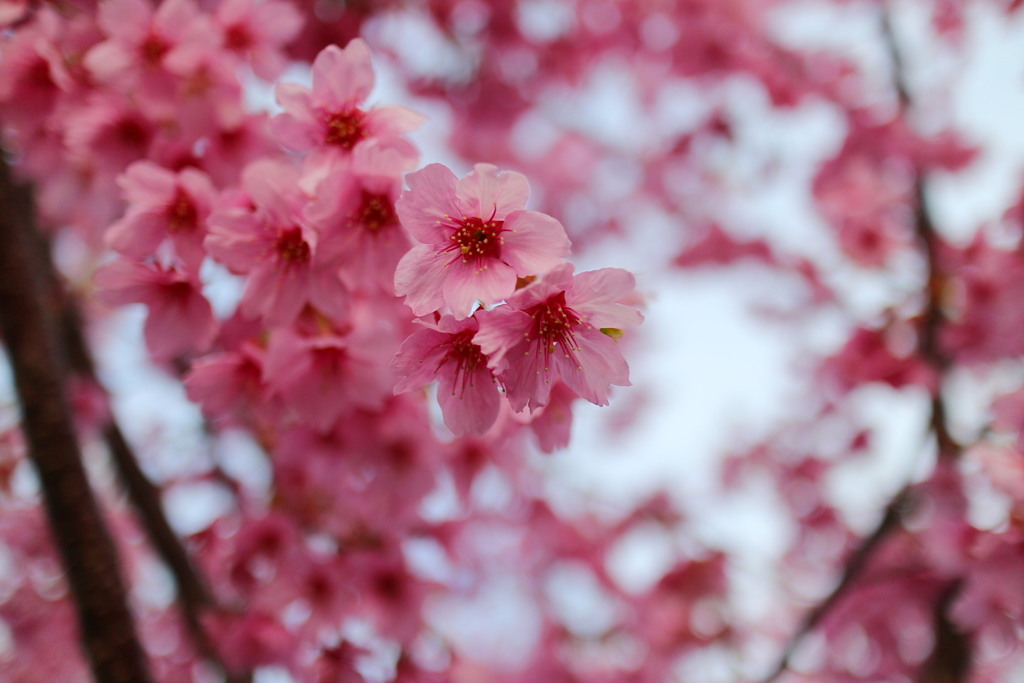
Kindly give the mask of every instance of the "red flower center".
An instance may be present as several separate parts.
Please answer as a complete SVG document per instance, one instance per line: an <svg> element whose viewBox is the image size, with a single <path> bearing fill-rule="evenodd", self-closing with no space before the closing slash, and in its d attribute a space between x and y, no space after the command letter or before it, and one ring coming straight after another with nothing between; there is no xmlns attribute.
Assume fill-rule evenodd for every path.
<svg viewBox="0 0 1024 683"><path fill-rule="evenodd" d="M461 258L464 262L473 259L496 259L500 258L503 239L500 235L503 231L503 221L491 219L484 220L478 217L469 217L456 220L454 226L455 230L449 239L453 242L443 251L456 252L455 260Z"/></svg>
<svg viewBox="0 0 1024 683"><path fill-rule="evenodd" d="M385 194L377 194L363 190L360 205L355 215L355 222L370 232L375 232L396 225L398 221L391 198Z"/></svg>
<svg viewBox="0 0 1024 683"><path fill-rule="evenodd" d="M474 384L475 374L487 368L487 360L480 347L472 342L475 330L467 330L453 335L441 346L446 347L445 353L438 364L435 373L449 361L455 362L455 367L453 379L453 395L457 392L460 397L464 396L466 389Z"/></svg>
<svg viewBox="0 0 1024 683"><path fill-rule="evenodd" d="M282 230L278 236L276 244L276 250L281 261L295 265L302 265L308 262L311 256L311 251L309 245L304 239L300 228L293 227L285 230Z"/></svg>
<svg viewBox="0 0 1024 683"><path fill-rule="evenodd" d="M199 218L197 209L189 196L179 188L169 206L167 213L169 230L172 232L179 232L192 231L198 226Z"/></svg>
<svg viewBox="0 0 1024 683"><path fill-rule="evenodd" d="M581 323L581 318L577 312L567 306L564 291L551 297L544 302L526 310L533 320L532 326L527 338L529 342L539 341L546 358L560 349L564 356L579 367L580 365L575 354L580 348L575 339L575 330Z"/></svg>
<svg viewBox="0 0 1024 683"><path fill-rule="evenodd" d="M350 150L361 140L365 137L365 116L363 112L354 108L348 111L338 112L330 115L327 120L326 143L340 147L345 150Z"/></svg>
<svg viewBox="0 0 1024 683"><path fill-rule="evenodd" d="M240 52L249 49L253 43L252 37L247 27L243 24L232 24L225 32L224 42L226 47L233 51Z"/></svg>
<svg viewBox="0 0 1024 683"><path fill-rule="evenodd" d="M165 54L169 51L170 47L163 39L155 35L151 34L140 44L140 51L144 62L150 66L155 66L159 64Z"/></svg>

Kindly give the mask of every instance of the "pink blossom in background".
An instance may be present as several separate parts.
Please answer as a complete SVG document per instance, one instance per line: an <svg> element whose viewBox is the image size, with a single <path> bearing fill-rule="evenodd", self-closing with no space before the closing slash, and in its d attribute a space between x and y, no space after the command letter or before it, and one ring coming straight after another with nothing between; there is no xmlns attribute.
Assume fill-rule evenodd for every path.
<svg viewBox="0 0 1024 683"><path fill-rule="evenodd" d="M376 340L360 335L353 338L329 334L305 337L283 328L271 336L265 357L264 376L270 391L281 395L289 407L304 421L322 430L329 428L343 411L353 406L363 408L379 408L390 388L390 378L381 363L388 350Z"/></svg>
<svg viewBox="0 0 1024 683"><path fill-rule="evenodd" d="M241 60L249 59L254 73L261 78L269 81L277 78L288 64L284 49L285 45L295 38L302 26L303 17L293 5L279 0L225 0L217 6L214 18L217 27L221 32L224 47L237 54Z"/></svg>
<svg viewBox="0 0 1024 683"><path fill-rule="evenodd" d="M319 231L318 257L323 263L335 265L346 286L354 291L393 293L395 268L399 260L408 250L411 243L397 216L395 205L401 191L404 160L393 150L367 143L354 151L350 164L342 165L330 173L318 184L313 201L308 205L305 216Z"/></svg>
<svg viewBox="0 0 1024 683"><path fill-rule="evenodd" d="M205 174L190 167L176 173L149 162L136 162L117 181L131 206L123 218L111 226L107 233L107 241L113 249L129 256L143 258L154 252L165 239L169 239L174 245L176 255L189 270L197 273L206 253L202 245L206 234L206 220L210 213L215 196L214 186Z"/></svg>
<svg viewBox="0 0 1024 683"><path fill-rule="evenodd" d="M211 255L235 273L248 275L241 308L250 316L261 315L271 324L291 324L307 304L313 304L326 314L343 316L347 305L347 292L334 272L318 267L315 258L317 234L302 218L303 209L308 200L298 186L298 171L285 163L268 160L254 163L242 175L247 198L227 198L209 219L210 231L205 244Z"/></svg>
<svg viewBox="0 0 1024 683"><path fill-rule="evenodd" d="M209 303L202 294L200 284L193 273L156 265L146 265L127 260L119 260L97 272L94 278L101 299L110 304L145 303L149 309L144 331L147 346L154 357L160 360L169 360L186 351L202 351L208 348L218 328Z"/></svg>
<svg viewBox="0 0 1024 683"><path fill-rule="evenodd" d="M225 351L205 356L194 364L185 380L185 386L191 400L202 406L206 415L212 418L226 418L237 412L247 412L253 407L264 403L268 394L263 378L264 349L247 342L239 350Z"/></svg>
<svg viewBox="0 0 1024 683"><path fill-rule="evenodd" d="M324 171L350 154L361 145L373 140L401 154L412 165L418 156L414 147L401 136L419 127L423 120L423 116L404 107L388 106L366 109L362 107L373 88L375 80L369 47L362 39L354 39L343 50L332 44L319 53L312 66L312 89L296 84L280 83L274 92L284 112L274 117L271 124L273 132L286 147L298 152L312 152L306 168Z"/></svg>
<svg viewBox="0 0 1024 683"><path fill-rule="evenodd" d="M143 105L173 97L174 80L165 70L166 60L180 50L200 45L215 46L218 40L209 19L192 0L168 0L155 7L144 0L106 0L98 5L99 27L108 38L91 49L85 57L85 65L94 78L100 81L134 89Z"/></svg>
<svg viewBox="0 0 1024 683"><path fill-rule="evenodd" d="M395 291L418 316L448 307L455 319L466 318L477 301L487 305L503 300L515 291L517 277L529 277L557 266L570 253L570 242L561 224L552 217L525 208L530 188L525 177L515 172L499 172L494 165L478 164L466 177L459 179L443 165L432 164L406 177L409 188L398 201L397 210L402 223L418 242L399 262L395 275Z"/></svg>
<svg viewBox="0 0 1024 683"><path fill-rule="evenodd" d="M103 579L123 575L136 625L83 634L140 641L153 680L395 681L402 683L898 682L1007 683L1022 672L1024 432L1024 239L1018 122L1024 91L1010 58L1021 43L1020 2L793 0L613 0L376 0L74 0L60 4L0 0L0 193L27 199L0 206L0 228L21 217L39 231L64 291L46 293L72 366L62 384L91 480L60 501L75 504L94 491L123 558L103 561ZM90 676L67 579L78 575L50 546L26 428L42 411L22 410L0 399L0 670L19 680L76 681ZM140 496L165 512L178 538L157 533L106 462L117 426L154 487ZM156 537L185 553L210 599L170 584L191 571L158 555ZM110 307L139 305L147 317L138 341ZM274 82L286 71L311 74L309 86ZM59 531L80 521L73 513L49 521ZM145 343L151 363L120 350Z"/></svg>

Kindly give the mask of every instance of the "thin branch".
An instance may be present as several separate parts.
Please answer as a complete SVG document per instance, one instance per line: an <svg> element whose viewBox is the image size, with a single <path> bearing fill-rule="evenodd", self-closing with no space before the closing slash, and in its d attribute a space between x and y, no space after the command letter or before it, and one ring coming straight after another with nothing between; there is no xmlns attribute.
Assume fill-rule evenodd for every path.
<svg viewBox="0 0 1024 683"><path fill-rule="evenodd" d="M946 281L941 265L940 242L926 197L925 178L921 169L915 169L913 193L915 232L927 267L926 297L919 333L917 353L936 373L939 381L930 401L929 432L934 435L939 460L953 460L960 456L962 448L952 437L948 429L947 408L941 391L942 379L951 366L951 360L941 349L940 335L944 319L941 300ZM901 518L913 503L911 487L905 485L887 505L879 523L873 532L862 540L845 564L841 579L833 590L808 613L790 640L777 666L764 681L771 683L789 668L793 654L806 635L816 628L861 575L864 569L884 540L899 528ZM911 107L911 98L905 75L903 60L893 32L888 12L882 11L882 36L892 64L894 90L897 96L901 115L906 117ZM948 599L944 596L937 607L936 646L930 661L941 655L939 648L944 635L948 641L958 636L957 648L967 649L966 641L952 627L946 617ZM966 674L956 678L933 678L926 672L918 683L931 683L941 681L961 682Z"/></svg>
<svg viewBox="0 0 1024 683"><path fill-rule="evenodd" d="M33 198L28 188L15 184L5 160L0 156L0 305L0 326L14 375L30 457L38 473L50 526L65 568L77 611L82 644L96 680L106 683L145 683L151 680L146 657L139 642L115 545L85 473L65 385L67 367L57 337L56 313L47 303L39 274L33 267L31 234L35 231Z"/></svg>
<svg viewBox="0 0 1024 683"><path fill-rule="evenodd" d="M898 528L900 520L910 502L910 487L903 487L888 504L880 521L872 533L864 538L845 563L841 579L829 594L807 614L790 640L777 665L769 675L764 679L764 683L771 683L789 668L793 655L805 636L816 628L861 575L869 560L885 539Z"/></svg>
<svg viewBox="0 0 1024 683"><path fill-rule="evenodd" d="M971 650L968 639L949 618L949 611L962 587L962 580L954 580L941 594L934 607L934 625L935 641L932 652L921 668L917 678L917 683L963 683L968 680L970 670Z"/></svg>
<svg viewBox="0 0 1024 683"><path fill-rule="evenodd" d="M108 396L108 417L102 435L122 485L151 543L170 571L177 587L177 602L189 633L199 653L216 666L226 670L201 621L201 612L217 607L206 583L196 569L181 541L170 525L162 505L159 489L148 479L138 464L138 459L109 408ZM61 340L70 367L74 372L106 393L96 375L94 363L84 334L81 316L73 298L66 290L52 263L49 243L38 229L32 235L33 268L40 278L40 290L50 309L57 314ZM237 677L228 675L231 683L249 680L248 673Z"/></svg>

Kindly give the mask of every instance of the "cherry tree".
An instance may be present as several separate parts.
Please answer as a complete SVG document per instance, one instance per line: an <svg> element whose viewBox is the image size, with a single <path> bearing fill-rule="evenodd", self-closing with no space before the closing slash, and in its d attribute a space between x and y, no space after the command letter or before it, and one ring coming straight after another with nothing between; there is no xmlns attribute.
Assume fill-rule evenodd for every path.
<svg viewBox="0 0 1024 683"><path fill-rule="evenodd" d="M0 415L0 672L10 681L826 681L1005 682L1023 675L1021 589L1024 403L1020 164L1005 132L962 114L985 67L981 45L1020 37L1019 3L999 0L668 0L440 0L373 3L289 0L85 0L61 3L0 0L0 325L10 377ZM680 357L655 351L707 325L664 304L714 286L747 292L749 336L784 340L787 384L767 421L737 414L722 423L701 490L680 490L670 478L611 497L571 493L573 475L557 471L585 427L613 444L636 444L662 400L655 379ZM757 500L779 532L759 556L756 524L731 539L712 530L742 500ZM956 203L995 167L1001 183L967 219ZM688 474L690 415L672 414L675 468ZM695 375L679 392L714 395ZM147 382L165 387L160 399L146 401Z"/></svg>

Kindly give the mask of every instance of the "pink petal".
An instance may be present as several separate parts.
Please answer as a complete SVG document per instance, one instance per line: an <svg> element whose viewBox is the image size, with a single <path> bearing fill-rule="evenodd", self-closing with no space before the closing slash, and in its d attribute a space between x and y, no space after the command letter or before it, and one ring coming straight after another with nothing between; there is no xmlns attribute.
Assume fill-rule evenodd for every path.
<svg viewBox="0 0 1024 683"><path fill-rule="evenodd" d="M148 35L153 14L152 5L144 0L107 0L99 4L98 11L98 24L108 36L115 36L127 42L136 43L141 43Z"/></svg>
<svg viewBox="0 0 1024 683"><path fill-rule="evenodd" d="M294 83L279 83L275 89L275 98L285 111L275 116L270 123L271 131L283 145L294 151L307 151L322 143L324 138L323 126L315 117L312 107L312 95L308 88Z"/></svg>
<svg viewBox="0 0 1024 683"><path fill-rule="evenodd" d="M165 204L173 198L176 185L175 173L150 161L141 161L132 164L117 180L117 184L122 190L124 198L131 204L143 204L149 206L160 206Z"/></svg>
<svg viewBox="0 0 1024 683"><path fill-rule="evenodd" d="M537 437L541 450L547 454L567 446L570 440L573 414L572 409L572 402L578 397L562 381L554 384L551 390L548 403L539 414L535 413L529 425Z"/></svg>
<svg viewBox="0 0 1024 683"><path fill-rule="evenodd" d="M399 394L421 388L437 379L437 367L445 353L441 346L450 336L429 328L414 333L405 340L392 363L392 368L397 375L403 378L394 386L394 393Z"/></svg>
<svg viewBox="0 0 1024 683"><path fill-rule="evenodd" d="M374 135L382 137L397 136L420 128L425 121L427 117L419 112L402 106L380 106L367 112L366 121L368 127L372 130Z"/></svg>
<svg viewBox="0 0 1024 683"><path fill-rule="evenodd" d="M643 315L633 307L618 302L631 295L635 288L635 278L632 273L622 269L606 268L577 274L567 293L567 304L585 315L589 323L599 328L611 328L626 329L639 325L643 320Z"/></svg>
<svg viewBox="0 0 1024 683"><path fill-rule="evenodd" d="M439 228L440 224L448 222L453 216L459 218L463 216L456 202L456 187L458 180L452 171L443 165L434 163L408 175L406 179L410 189L402 193L396 205L396 210L402 223L418 241L427 244L447 244L447 233Z"/></svg>
<svg viewBox="0 0 1024 683"><path fill-rule="evenodd" d="M496 166L489 164L477 164L472 172L458 181L457 192L458 204L466 216L476 216L485 219L493 216L501 221L510 213L524 208L530 193L529 183L524 175L509 171L498 172Z"/></svg>
<svg viewBox="0 0 1024 683"><path fill-rule="evenodd" d="M505 264L492 259L482 267L471 261L467 262L457 261L446 266L447 274L442 286L443 297L456 319L463 319L469 316L477 301L482 301L486 306L503 300L515 291L516 273Z"/></svg>
<svg viewBox="0 0 1024 683"><path fill-rule="evenodd" d="M506 357L507 362L506 369L500 375L506 390L507 397L513 409L518 412L528 407L534 409L545 405L548 401L553 373L551 368L545 365L546 357L537 344L530 345L522 343L510 350Z"/></svg>
<svg viewBox="0 0 1024 683"><path fill-rule="evenodd" d="M290 272L283 273L275 264L267 264L256 269L251 273L245 289L241 303L242 311L251 316L262 315L268 325L290 325L308 301L308 271Z"/></svg>
<svg viewBox="0 0 1024 683"><path fill-rule="evenodd" d="M443 261L437 258L433 247L428 245L420 245L414 247L402 257L395 270L395 292L397 296L406 296L405 302L417 316L425 315L441 308L444 303L442 295L442 286L448 272Z"/></svg>
<svg viewBox="0 0 1024 683"><path fill-rule="evenodd" d="M473 435L482 435L493 426L500 408L500 397L497 385L488 372L476 372L464 390L462 386L454 387L451 374L442 375L438 391L438 400L441 407L445 424L456 436Z"/></svg>
<svg viewBox="0 0 1024 683"><path fill-rule="evenodd" d="M88 51L83 62L86 68L95 79L103 83L110 83L130 71L136 65L136 55L124 44L112 39L97 45Z"/></svg>
<svg viewBox="0 0 1024 683"><path fill-rule="evenodd" d="M563 261L540 276L537 280L517 291L507 299L507 303L517 310L523 310L543 302L553 295L566 290L571 286L574 268L573 264Z"/></svg>
<svg viewBox="0 0 1024 683"><path fill-rule="evenodd" d="M531 318L527 314L513 309L506 304L489 311L478 312L475 317L479 319L480 328L473 340L488 358L489 367L499 372L502 368L505 354L514 347L522 343L524 336L532 324Z"/></svg>
<svg viewBox="0 0 1024 683"><path fill-rule="evenodd" d="M202 351L208 347L217 331L217 324L208 301L195 288L185 295L179 288L184 283L175 283L165 299L155 301L151 306L144 330L147 345L154 357L161 359L168 359L187 351Z"/></svg>
<svg viewBox="0 0 1024 683"><path fill-rule="evenodd" d="M213 213L209 219L210 233L205 237L204 245L211 256L226 266L235 274L246 274L260 262L265 252L272 246L259 219L250 212L242 208L234 208Z"/></svg>
<svg viewBox="0 0 1024 683"><path fill-rule="evenodd" d="M122 305L132 303L147 302L157 282L161 280L160 275L143 265L126 259L120 259L96 271L92 279L97 288L97 298L106 303L114 305Z"/></svg>
<svg viewBox="0 0 1024 683"><path fill-rule="evenodd" d="M143 211L136 213L131 213L109 227L106 237L109 246L116 251L140 259L150 256L154 253L166 234L167 222L163 214L158 214L148 211Z"/></svg>
<svg viewBox="0 0 1024 683"><path fill-rule="evenodd" d="M552 354L553 363L557 368L560 375L567 385L583 398L599 406L608 405L609 385L630 386L628 366L619 347L611 338L596 330L579 330L575 336L579 348L576 352L579 365L559 353Z"/></svg>
<svg viewBox="0 0 1024 683"><path fill-rule="evenodd" d="M533 211L515 211L508 216L504 225L503 237L502 259L512 267L521 276L536 275L550 270L558 265L570 254L571 244L561 223L548 215Z"/></svg>
<svg viewBox="0 0 1024 683"><path fill-rule="evenodd" d="M373 87L375 78L371 61L371 55L368 45L360 37L350 41L343 51L335 45L330 45L322 50L315 59L312 69L313 90L317 104L329 110L335 110L363 102L368 96Z"/></svg>

